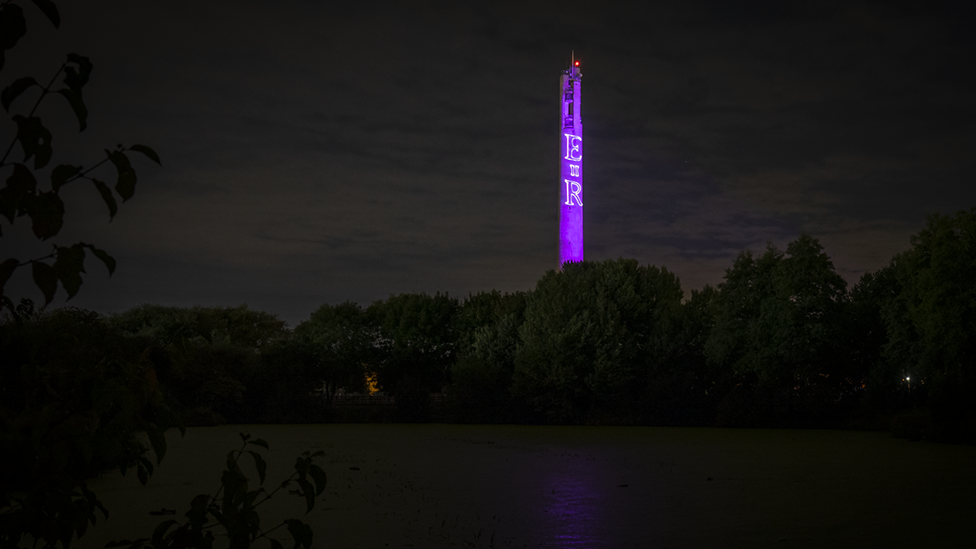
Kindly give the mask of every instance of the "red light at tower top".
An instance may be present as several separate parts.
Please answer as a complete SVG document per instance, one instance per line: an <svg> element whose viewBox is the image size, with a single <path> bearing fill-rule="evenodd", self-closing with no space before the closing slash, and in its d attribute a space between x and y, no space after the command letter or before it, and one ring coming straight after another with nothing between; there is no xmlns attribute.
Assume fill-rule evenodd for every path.
<svg viewBox="0 0 976 549"><path fill-rule="evenodd" d="M575 60L574 65L578 67L580 63L578 62L580 61L576 61Z"/></svg>

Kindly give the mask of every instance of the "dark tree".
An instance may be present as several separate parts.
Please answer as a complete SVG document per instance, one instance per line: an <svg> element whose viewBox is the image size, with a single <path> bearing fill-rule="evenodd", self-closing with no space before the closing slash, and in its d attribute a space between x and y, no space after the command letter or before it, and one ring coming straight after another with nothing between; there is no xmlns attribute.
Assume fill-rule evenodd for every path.
<svg viewBox="0 0 976 549"><path fill-rule="evenodd" d="M29 303L22 302L17 315L0 323L0 450L3 466L0 472L0 547L20 547L20 540L28 535L46 547L68 547L72 538L83 534L90 523L95 524L97 510L108 516L95 494L86 488L85 480L111 468L134 470L144 485L154 469L145 440L150 441L158 464L166 452L165 430L178 422L163 401L151 340L121 335L99 314L71 308L39 314L32 312Z"/></svg>
<svg viewBox="0 0 976 549"><path fill-rule="evenodd" d="M208 343L227 343L257 353L267 345L288 335L284 322L272 313L250 309L245 305L234 307L194 307L188 308L145 304L111 316L112 323L125 333L150 336L166 347L181 349L189 342L199 339Z"/></svg>
<svg viewBox="0 0 976 549"><path fill-rule="evenodd" d="M373 365L381 390L396 398L402 419L424 421L429 415L429 394L435 392L440 392L449 380L449 371L455 360L456 334L455 324L459 305L456 299L440 293L432 295L421 294L401 294L372 304L366 311L370 321L377 329L378 336L375 342L377 355Z"/></svg>
<svg viewBox="0 0 976 549"><path fill-rule="evenodd" d="M493 291L471 295L462 305L458 318L459 333L458 358L451 371L451 383L448 394L455 411L455 416L459 421L480 423L518 421L521 415L509 395L514 372L516 351L521 342L519 330L524 320L527 293L503 294Z"/></svg>
<svg viewBox="0 0 976 549"><path fill-rule="evenodd" d="M543 418L556 422L581 421L602 414L619 415L640 398L649 373L662 358L658 344L669 317L679 309L683 293L677 277L663 268L639 265L636 260L620 259L601 262L584 262L567 264L562 271L548 271L529 296L520 333L523 344L517 349L513 391L515 395L527 400Z"/></svg>
<svg viewBox="0 0 976 549"><path fill-rule="evenodd" d="M971 396L976 388L976 289L976 207L953 216L931 215L924 229L911 238L912 248L894 258L892 266L900 292L883 309L888 340L883 349L883 359L888 361L884 380L889 384L896 375L906 384L912 380L912 390L926 399L934 421L942 432L934 434L936 438L959 439L976 439L976 407Z"/></svg>
<svg viewBox="0 0 976 549"><path fill-rule="evenodd" d="M524 291L511 294L502 294L496 291L473 294L462 304L458 317L458 355L476 359L503 369L514 369L515 350L519 342L518 330L524 320L527 295Z"/></svg>
<svg viewBox="0 0 976 549"><path fill-rule="evenodd" d="M652 351L660 358L649 367L645 392L643 396L646 419L654 424L675 425L710 425L714 419L716 401L728 390L727 380L711 370L704 353L704 345L710 334L713 321L712 307L717 291L707 284L702 290L692 290L690 299L684 302L669 315L662 315L660 328L652 340Z"/></svg>
<svg viewBox="0 0 976 549"><path fill-rule="evenodd" d="M788 245L785 255L770 244L762 256L756 258L748 251L741 253L732 268L726 271L725 281L719 285L714 326L706 346L707 357L714 364L728 369L737 387L730 396L729 404L745 423L817 420L818 405L836 398L863 380L849 372L845 332L848 306L845 281L835 271L832 263L817 240L807 235L803 235Z"/></svg>
<svg viewBox="0 0 976 549"><path fill-rule="evenodd" d="M865 373L865 404L871 413L889 414L908 405L909 395L903 380L906 375L910 376L908 364L901 364L884 356L886 347L894 355L905 356L903 347L913 347L917 339L914 328L909 324L903 302L900 298L901 288L895 264L892 263L874 273L866 272L850 291L852 315L851 348L850 359L855 370Z"/></svg>
<svg viewBox="0 0 976 549"><path fill-rule="evenodd" d="M262 354L289 336L284 322L271 313L252 310L245 305L237 307L196 307L188 308L142 305L111 317L111 321L124 333L150 338L165 350L165 360L159 362L158 374L168 399L189 425L210 425L228 422L254 421L260 417L255 413L267 405L261 398L267 389L268 376L262 373Z"/></svg>
<svg viewBox="0 0 976 549"><path fill-rule="evenodd" d="M295 339L302 345L309 347L315 362L314 369L319 384L328 403L340 388L356 391L363 391L366 381L367 369L375 356L376 331L367 320L364 310L357 303L346 302L336 305L323 305L316 310L307 321L300 323L295 330Z"/></svg>

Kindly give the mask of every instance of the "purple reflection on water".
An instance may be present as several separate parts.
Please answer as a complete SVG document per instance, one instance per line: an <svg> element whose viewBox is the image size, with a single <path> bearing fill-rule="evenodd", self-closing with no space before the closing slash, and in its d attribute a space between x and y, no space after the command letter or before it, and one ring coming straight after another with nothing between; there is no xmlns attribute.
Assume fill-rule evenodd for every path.
<svg viewBox="0 0 976 549"><path fill-rule="evenodd" d="M598 463L573 460L566 469L552 471L553 475L548 479L547 485L550 491L544 517L547 522L544 532L552 541L542 546L552 547L584 548L607 547L607 527L602 504L605 503L607 486L600 480L602 476Z"/></svg>

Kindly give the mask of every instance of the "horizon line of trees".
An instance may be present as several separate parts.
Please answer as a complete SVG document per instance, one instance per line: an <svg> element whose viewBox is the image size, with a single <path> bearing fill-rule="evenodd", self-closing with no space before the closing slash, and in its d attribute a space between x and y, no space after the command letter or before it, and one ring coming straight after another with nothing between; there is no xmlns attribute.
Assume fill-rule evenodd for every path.
<svg viewBox="0 0 976 549"><path fill-rule="evenodd" d="M323 305L292 330L274 314L242 307L185 308L143 305L109 317L69 308L39 314L28 301L7 313L0 328L3 356L12 361L0 380L5 419L29 413L21 385L58 381L108 379L115 391L138 382L145 400L159 388L166 406L154 396L153 410L172 410L187 424L342 421L331 404L337 392L366 392L370 383L396 399L396 414L374 416L374 420L528 423L890 428L898 435L939 440L976 440L976 366L976 212L976 208L952 216L934 215L911 241L912 247L848 288L816 238L803 234L781 251L769 243L763 252L742 251L716 287L707 286L685 298L678 277L663 267L640 265L633 259L572 263L546 273L529 292L478 292L462 300L443 294L399 294L363 307L351 302ZM111 395L93 388L89 409L111 410ZM431 416L430 393L445 392L446 408Z"/></svg>

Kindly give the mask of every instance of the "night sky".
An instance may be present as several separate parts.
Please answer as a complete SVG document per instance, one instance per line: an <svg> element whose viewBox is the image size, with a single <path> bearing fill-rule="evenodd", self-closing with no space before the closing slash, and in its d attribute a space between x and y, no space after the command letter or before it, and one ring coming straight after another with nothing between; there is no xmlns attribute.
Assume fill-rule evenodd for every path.
<svg viewBox="0 0 976 549"><path fill-rule="evenodd" d="M117 143L150 145L162 156L162 168L132 153L139 178L135 197L122 206L113 222L94 187L83 181L63 190L68 214L57 243L93 242L120 262L113 278L93 256L80 294L67 304L111 313L140 304L248 306L276 313L293 326L321 304L352 300L365 304L400 292L445 291L460 298L479 290L526 291L557 262L559 76L575 49L582 71L586 259L631 258L676 272L686 292L719 282L740 250L785 245L804 231L819 239L848 283L885 265L924 226L926 215L976 207L976 57L973 8L917 2L749 2L572 3L495 2L131 1L59 2L63 24L57 32L31 3L25 4L29 35L8 54L0 86L26 74L47 82L69 51L89 56L95 68L84 94L90 113L84 134L59 96L48 99L38 113L54 134L54 162L90 165ZM26 217L3 227L3 247L24 259L46 254L51 244L33 241ZM8 284L7 295L43 300L22 268ZM0 124L3 144L12 138L14 125ZM24 113L31 103L24 95L11 110ZM115 181L110 166L100 176ZM53 306L66 304L61 290Z"/></svg>

